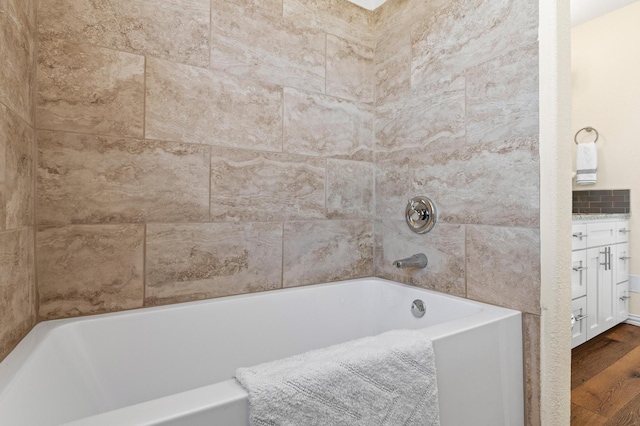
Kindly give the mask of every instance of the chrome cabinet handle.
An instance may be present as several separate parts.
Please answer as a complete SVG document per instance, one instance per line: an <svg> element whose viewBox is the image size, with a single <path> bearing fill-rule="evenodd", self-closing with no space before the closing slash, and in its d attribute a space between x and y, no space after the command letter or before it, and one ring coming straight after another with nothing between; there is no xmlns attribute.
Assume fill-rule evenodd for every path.
<svg viewBox="0 0 640 426"><path fill-rule="evenodd" d="M625 228L623 228L618 231L621 233L630 233L631 231Z"/></svg>
<svg viewBox="0 0 640 426"><path fill-rule="evenodd" d="M580 272L578 271L583 271L588 269L588 267L576 267L572 268L574 270L572 271Z"/></svg>
<svg viewBox="0 0 640 426"><path fill-rule="evenodd" d="M629 299L630 299L630 297L625 295L626 296L622 296L619 298L621 301L625 301Z"/></svg>
<svg viewBox="0 0 640 426"><path fill-rule="evenodd" d="M610 247L605 247L604 252L600 252L600 254L604 254L605 258L604 259L604 263L600 263L601 266L602 264L605 268L605 271L610 270L611 266L611 258Z"/></svg>
<svg viewBox="0 0 640 426"><path fill-rule="evenodd" d="M577 317L575 317L576 322L577 321L581 321L587 318L589 316L587 315L580 315Z"/></svg>
<svg viewBox="0 0 640 426"><path fill-rule="evenodd" d="M623 256L618 259L625 261L631 259L631 257L627 256Z"/></svg>
<svg viewBox="0 0 640 426"><path fill-rule="evenodd" d="M587 237L587 235L582 233L583 232L576 232L578 233L574 233L571 235L575 238L579 238L581 240Z"/></svg>

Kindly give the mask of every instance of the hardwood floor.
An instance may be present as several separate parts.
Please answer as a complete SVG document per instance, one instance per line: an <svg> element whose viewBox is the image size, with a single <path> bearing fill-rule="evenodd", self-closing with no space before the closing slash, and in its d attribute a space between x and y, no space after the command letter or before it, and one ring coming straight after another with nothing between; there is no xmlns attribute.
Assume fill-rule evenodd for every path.
<svg viewBox="0 0 640 426"><path fill-rule="evenodd" d="M623 426L640 425L640 328L629 324L621 324L572 350L571 369L571 426Z"/></svg>

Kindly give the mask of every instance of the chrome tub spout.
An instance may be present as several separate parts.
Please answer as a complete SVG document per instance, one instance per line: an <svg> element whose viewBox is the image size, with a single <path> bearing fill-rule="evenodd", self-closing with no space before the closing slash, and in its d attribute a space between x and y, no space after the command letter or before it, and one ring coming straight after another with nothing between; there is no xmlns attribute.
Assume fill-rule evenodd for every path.
<svg viewBox="0 0 640 426"><path fill-rule="evenodd" d="M393 264L396 267L401 269L410 268L424 268L427 266L428 260L424 253L419 253L410 257L394 261Z"/></svg>

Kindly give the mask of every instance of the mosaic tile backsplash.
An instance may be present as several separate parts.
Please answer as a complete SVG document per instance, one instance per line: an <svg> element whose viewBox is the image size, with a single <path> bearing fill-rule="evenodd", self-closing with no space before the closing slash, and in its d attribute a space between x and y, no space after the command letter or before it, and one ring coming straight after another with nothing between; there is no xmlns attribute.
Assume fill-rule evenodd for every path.
<svg viewBox="0 0 640 426"><path fill-rule="evenodd" d="M630 189L622 190L597 190L573 191L572 204L572 212L575 214L611 214L630 213Z"/></svg>

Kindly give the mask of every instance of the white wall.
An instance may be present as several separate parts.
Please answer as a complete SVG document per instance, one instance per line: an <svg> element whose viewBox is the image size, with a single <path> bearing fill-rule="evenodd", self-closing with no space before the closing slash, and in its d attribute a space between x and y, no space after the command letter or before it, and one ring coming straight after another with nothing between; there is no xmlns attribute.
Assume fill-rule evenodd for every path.
<svg viewBox="0 0 640 426"><path fill-rule="evenodd" d="M564 426L569 424L570 412L570 328L568 320L570 316L570 268L571 238L569 233L571 217L570 145L566 141L571 138L570 119L571 105L569 63L570 52L569 3L562 0L540 0L540 154L541 162L540 203L541 263L541 343L540 350L541 362L541 424L547 426Z"/></svg>
<svg viewBox="0 0 640 426"><path fill-rule="evenodd" d="M592 126L598 130L600 137L596 145L598 152L598 181L596 185L584 186L573 185L576 190L599 189L631 189L631 256L630 273L640 275L640 23L640 0L622 8L572 28L572 126L573 134L585 126ZM632 294L630 310L635 314L640 314L640 294ZM574 148L573 167L575 171L575 144L568 141ZM582 132L580 136L586 136L586 132Z"/></svg>

